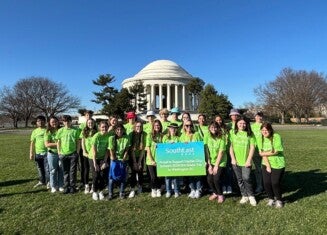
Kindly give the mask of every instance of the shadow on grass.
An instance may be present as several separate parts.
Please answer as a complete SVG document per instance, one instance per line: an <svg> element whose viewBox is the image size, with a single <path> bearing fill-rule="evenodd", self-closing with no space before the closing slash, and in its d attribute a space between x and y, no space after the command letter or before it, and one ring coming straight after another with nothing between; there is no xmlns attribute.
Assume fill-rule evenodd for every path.
<svg viewBox="0 0 327 235"><path fill-rule="evenodd" d="M284 193L290 193L290 195L284 196L284 200L288 202L294 202L303 198L304 198L320 194L321 193L325 193L327 189L327 173L320 172L319 168L314 170L298 172L294 172L286 171L283 180L283 189Z"/></svg>
<svg viewBox="0 0 327 235"><path fill-rule="evenodd" d="M22 184L36 180L34 179L20 179L18 180L11 180L3 182L0 182L0 187L4 187L17 185Z"/></svg>

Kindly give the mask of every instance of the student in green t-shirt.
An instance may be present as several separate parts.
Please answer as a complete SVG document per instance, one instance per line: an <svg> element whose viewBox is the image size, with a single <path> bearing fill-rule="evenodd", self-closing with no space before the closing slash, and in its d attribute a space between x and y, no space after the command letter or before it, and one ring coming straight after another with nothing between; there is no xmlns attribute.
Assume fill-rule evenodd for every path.
<svg viewBox="0 0 327 235"><path fill-rule="evenodd" d="M128 161L129 157L128 154L130 146L130 142L129 137L125 134L125 130L123 124L118 124L114 130L115 134L114 136L110 136L109 139L108 147L110 154L111 163L110 164L109 183L108 185L109 195L108 197L110 201L113 197L113 187L114 182L118 182L120 184L120 188L119 197L124 200L126 194L124 193L126 184L127 166ZM113 174L114 172L113 166L120 166L120 176L121 176L119 180L115 179Z"/></svg>
<svg viewBox="0 0 327 235"><path fill-rule="evenodd" d="M242 197L239 203L243 204L249 202L252 206L256 206L256 201L254 195L250 176L252 160L254 152L255 144L255 138L251 130L250 124L248 120L244 117L240 117L236 122L235 126L235 130L230 132L230 150L231 162L234 172L236 176Z"/></svg>
<svg viewBox="0 0 327 235"><path fill-rule="evenodd" d="M168 112L167 108L164 108L160 110L159 113L161 123L163 127L163 134L167 134L168 130L168 126L170 123L170 121L168 121L169 111Z"/></svg>
<svg viewBox="0 0 327 235"><path fill-rule="evenodd" d="M202 141L202 139L198 132L195 131L194 128L193 122L190 120L186 121L183 126L183 130L181 135L179 139L180 142L185 143L193 142ZM189 176L191 177L187 177L189 183L189 187L191 191L188 197L193 198L200 198L201 196L202 183L201 182L201 177L197 176Z"/></svg>
<svg viewBox="0 0 327 235"><path fill-rule="evenodd" d="M129 152L129 165L131 170L130 181L131 190L129 196L129 198L133 198L135 195L136 185L138 189L138 191L137 189L138 194L142 193L143 181L143 176L144 162L146 153L145 149L146 143L147 133L143 131L143 125L141 121L136 121L134 125L134 129L129 135L129 137L131 145Z"/></svg>
<svg viewBox="0 0 327 235"><path fill-rule="evenodd" d="M137 117L134 111L129 111L131 112L127 112L126 117L127 122L128 123L124 124L125 131L126 129L126 134L128 135L133 131L135 120L136 122Z"/></svg>
<svg viewBox="0 0 327 235"><path fill-rule="evenodd" d="M92 200L104 200L104 196L103 191L105 187L106 178L108 177L108 164L107 166L108 152L109 137L108 128L108 123L105 121L101 121L99 125L99 130L91 139L91 144L90 142L91 148L89 154L89 158L91 158L90 165L92 171L93 179L93 187Z"/></svg>
<svg viewBox="0 0 327 235"><path fill-rule="evenodd" d="M204 139L205 135L207 135L209 132L208 126L206 124L206 116L203 114L199 114L198 117L198 123L199 124L195 125L195 130L199 135L202 141Z"/></svg>
<svg viewBox="0 0 327 235"><path fill-rule="evenodd" d="M270 123L263 123L261 126L261 131L262 135L261 140L257 142L260 156L263 158L262 166L263 182L265 190L268 196L268 206L272 206L274 205L278 208L283 207L282 196L281 181L285 171L285 158L283 152L283 143L281 138L279 134L275 133Z"/></svg>
<svg viewBox="0 0 327 235"><path fill-rule="evenodd" d="M209 126L209 134L205 136L204 142L207 165L207 179L209 187L212 189L213 193L209 198L209 200L213 200L217 199L217 203L223 203L225 199L223 195L221 179L226 166L227 160L227 156L225 153L226 148L225 139L222 134L221 130L216 122L213 121Z"/></svg>
<svg viewBox="0 0 327 235"><path fill-rule="evenodd" d="M84 173L83 177L84 187L84 193L87 194L93 192L93 187L91 190L89 183L89 174L90 170L93 166L93 160L91 152L91 148L92 146L91 141L93 136L98 132L97 127L95 120L91 118L86 121L86 125L83 129L80 135L81 141L81 146L83 154L82 153L83 157Z"/></svg>
<svg viewBox="0 0 327 235"><path fill-rule="evenodd" d="M51 192L54 193L58 190L62 192L64 190L63 187L63 169L61 165L59 163L59 158L57 148L57 143L55 139L55 137L58 131L59 127L59 121L57 117L53 116L50 116L46 132L44 138L45 146L47 147L48 151L47 155L49 167Z"/></svg>
<svg viewBox="0 0 327 235"><path fill-rule="evenodd" d="M30 160L34 160L36 163L39 178L39 182L33 187L38 187L42 185L47 185L48 190L50 188L49 177L49 168L47 158L47 149L44 142L44 136L46 131L45 124L46 119L45 117L40 115L41 116L37 116L36 121L37 128L33 130L30 139L30 157L29 155Z"/></svg>
<svg viewBox="0 0 327 235"><path fill-rule="evenodd" d="M59 157L63 167L64 175L64 194L71 193L76 193L76 176L77 172L78 154L80 146L80 142L79 139L80 133L79 129L72 126L72 119L70 115L63 115L62 120L64 124L64 127L60 128L56 134L57 146Z"/></svg>
<svg viewBox="0 0 327 235"><path fill-rule="evenodd" d="M166 176L165 178L166 192L166 198L170 198L171 195L172 185L174 186L174 197L176 198L180 196L180 183L179 185L180 178L178 177L170 177ZM163 136L163 138L162 142L165 143L175 143L179 142L179 137L177 136L178 126L176 123L170 123L170 125L168 125L168 132L167 134Z"/></svg>
<svg viewBox="0 0 327 235"><path fill-rule="evenodd" d="M162 133L162 125L160 121L156 119L153 123L152 132L147 135L146 146L146 150L147 154L146 159L146 164L150 175L151 197L155 198L156 197L161 197L161 185L159 177L157 177L156 158L156 146L158 143L162 143L163 134Z"/></svg>
<svg viewBox="0 0 327 235"><path fill-rule="evenodd" d="M114 136L115 134L115 129L118 124L118 116L116 115L111 115L108 120L108 124L109 126L108 131L110 136Z"/></svg>
<svg viewBox="0 0 327 235"><path fill-rule="evenodd" d="M151 111L147 111L146 116L147 121L143 126L143 130L148 134L152 132L152 128L154 120L156 119L156 115L155 112L150 110Z"/></svg>

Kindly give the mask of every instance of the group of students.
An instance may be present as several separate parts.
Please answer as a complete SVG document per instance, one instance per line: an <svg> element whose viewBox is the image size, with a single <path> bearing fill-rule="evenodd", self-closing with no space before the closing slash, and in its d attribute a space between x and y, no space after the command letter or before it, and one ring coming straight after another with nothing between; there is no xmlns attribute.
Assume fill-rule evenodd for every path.
<svg viewBox="0 0 327 235"><path fill-rule="evenodd" d="M151 191L151 197L161 197L163 190L163 178L157 176L156 147L158 143L183 143L203 141L205 151L206 181L200 176L174 177L164 177L166 197L179 197L181 193L181 186L186 183L189 188L188 198L200 198L205 183L211 193L208 200L214 200L220 203L224 203L226 194L232 193L233 179L235 177L241 194L240 204L250 203L253 207L257 205L255 194L265 191L268 197L268 206L283 207L281 186L281 182L285 169L285 163L282 140L279 134L275 133L270 123L263 122L263 112L256 113L255 120L252 124L235 109L231 110L229 114L231 122L226 125L221 115L217 115L213 121L206 125L206 116L201 113L198 117L198 124L194 124L188 111L183 113L177 107L171 110L163 109L159 112L160 119L156 119L154 111L148 111L146 115L147 121L144 125L133 111L126 113L126 124L119 123L118 118L114 116L97 124L92 117L93 112L88 110L85 114L86 122L75 128L69 115L64 115L62 119L64 126L59 129L59 120L55 117L50 117L46 128L44 116L37 116L37 128L31 133L30 160L35 159L39 175L39 183L35 186L47 185L51 192L76 193L76 178L78 161L80 157L81 179L84 185L84 193L92 195L93 200L105 200L104 189L108 185L108 200L113 199L114 184L119 184L119 198L125 198L125 190L128 178L130 186L129 199L142 192L145 167L148 175ZM255 166L256 189L254 191L250 175L252 168L252 162ZM90 171L92 172L92 182L88 182ZM182 114L181 120L177 118Z"/></svg>

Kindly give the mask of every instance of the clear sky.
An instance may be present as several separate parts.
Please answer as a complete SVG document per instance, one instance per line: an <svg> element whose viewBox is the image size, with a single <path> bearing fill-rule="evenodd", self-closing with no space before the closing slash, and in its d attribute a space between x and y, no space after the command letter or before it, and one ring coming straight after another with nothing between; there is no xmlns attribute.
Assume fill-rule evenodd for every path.
<svg viewBox="0 0 327 235"><path fill-rule="evenodd" d="M83 107L97 110L99 106L89 101L95 98L91 91L98 91L99 87L93 85L92 81L102 74L112 74L116 79L115 86L120 89L122 80L133 76L152 61L160 59L172 60L181 66L192 75L214 85L217 91L226 94L236 108L247 102L255 102L253 89L259 85L274 79L284 67L290 67L294 69L313 70L326 74L327 68L327 1L323 0L190 0L35 0L0 0L0 87L13 85L19 79L34 76L43 76L64 84L72 95L80 97Z"/></svg>

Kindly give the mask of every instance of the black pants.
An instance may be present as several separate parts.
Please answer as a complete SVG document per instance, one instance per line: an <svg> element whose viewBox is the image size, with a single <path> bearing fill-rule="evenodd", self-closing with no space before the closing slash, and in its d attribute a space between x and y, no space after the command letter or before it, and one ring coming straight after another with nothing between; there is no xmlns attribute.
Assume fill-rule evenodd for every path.
<svg viewBox="0 0 327 235"><path fill-rule="evenodd" d="M85 185L89 184L89 180L90 164L90 158L84 156L83 158L84 166L84 170L83 181L82 181L84 184ZM92 162L93 164L93 161Z"/></svg>
<svg viewBox="0 0 327 235"><path fill-rule="evenodd" d="M150 183L151 189L160 189L161 186L159 178L157 176L157 170L156 166L151 165L147 165L149 171L150 177Z"/></svg>
<svg viewBox="0 0 327 235"><path fill-rule="evenodd" d="M83 151L81 148L79 155L79 161L78 159L79 163L80 177L80 178L82 185L85 185L86 184L85 179L85 163L84 159L85 157L83 155Z"/></svg>
<svg viewBox="0 0 327 235"><path fill-rule="evenodd" d="M134 188L138 182L138 185L142 186L143 184L143 161L142 163L138 170L135 170L134 167L133 161L131 158L129 161L129 165L131 170L130 183L131 188Z"/></svg>
<svg viewBox="0 0 327 235"><path fill-rule="evenodd" d="M70 188L68 187L75 189L76 187L76 183L77 167L78 155L77 153L73 153L69 155L60 155L59 157L62 162L64 174L64 188Z"/></svg>
<svg viewBox="0 0 327 235"><path fill-rule="evenodd" d="M215 194L220 195L222 195L222 175L225 169L224 167L218 167L218 170L216 175L210 174L207 171L207 181L209 186ZM214 165L211 166L214 167Z"/></svg>
<svg viewBox="0 0 327 235"><path fill-rule="evenodd" d="M276 200L280 200L281 202L282 198L281 181L285 171L285 168L279 169L271 169L271 173L267 172L266 170L266 166L262 165L262 169L263 181L264 187L269 199L274 199L275 196Z"/></svg>
<svg viewBox="0 0 327 235"><path fill-rule="evenodd" d="M104 161L105 160L98 160L97 158L96 162L99 167L99 171L95 171L95 170L92 158L91 160L90 158L89 163L89 164L91 168L93 179L93 190L94 192L101 191L105 188L105 180L108 176L108 168L101 170L101 166Z"/></svg>

